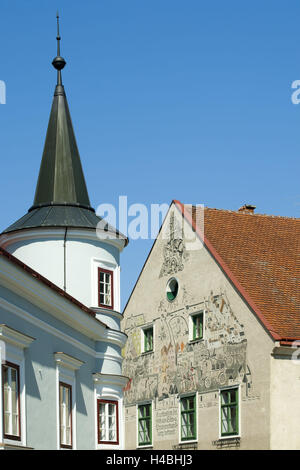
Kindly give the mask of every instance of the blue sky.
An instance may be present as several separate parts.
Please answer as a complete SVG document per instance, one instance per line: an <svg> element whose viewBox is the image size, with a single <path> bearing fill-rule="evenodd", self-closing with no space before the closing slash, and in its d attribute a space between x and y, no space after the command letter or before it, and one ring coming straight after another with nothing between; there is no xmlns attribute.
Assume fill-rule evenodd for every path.
<svg viewBox="0 0 300 470"><path fill-rule="evenodd" d="M300 78L300 3L293 0L211 1L189 0L92 0L84 2L76 0L26 0L2 0L0 22L1 58L0 79L5 81L7 88L7 104L0 105L1 153L2 174L0 190L2 230L24 214L32 204L56 78L51 62L56 53L56 9L60 10L62 43L61 52L67 63L63 77L91 201L94 208L103 203L117 204L119 195L128 195L128 203L170 203L172 199L219 208L235 210L245 203L255 204L257 212L300 217L300 107L291 103L292 82ZM122 255L122 302L124 306L152 244L151 240L131 241Z"/></svg>

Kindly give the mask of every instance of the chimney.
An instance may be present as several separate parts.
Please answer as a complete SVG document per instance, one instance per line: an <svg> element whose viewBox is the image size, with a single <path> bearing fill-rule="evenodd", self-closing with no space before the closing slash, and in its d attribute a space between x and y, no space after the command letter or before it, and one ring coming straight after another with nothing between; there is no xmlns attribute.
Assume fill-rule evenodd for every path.
<svg viewBox="0 0 300 470"><path fill-rule="evenodd" d="M256 208L256 206L248 204L244 204L243 206L238 209L238 212L245 214L254 214L254 212Z"/></svg>

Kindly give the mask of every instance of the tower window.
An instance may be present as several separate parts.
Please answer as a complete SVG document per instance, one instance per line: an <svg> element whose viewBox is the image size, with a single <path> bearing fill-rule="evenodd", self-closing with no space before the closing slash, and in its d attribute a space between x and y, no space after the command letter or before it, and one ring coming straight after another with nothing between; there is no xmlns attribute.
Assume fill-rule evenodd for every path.
<svg viewBox="0 0 300 470"><path fill-rule="evenodd" d="M98 301L99 307L101 307L113 309L113 272L109 270L101 269L103 268L98 268Z"/></svg>
<svg viewBox="0 0 300 470"><path fill-rule="evenodd" d="M118 415L118 401L98 400L98 444L118 444L119 442Z"/></svg>

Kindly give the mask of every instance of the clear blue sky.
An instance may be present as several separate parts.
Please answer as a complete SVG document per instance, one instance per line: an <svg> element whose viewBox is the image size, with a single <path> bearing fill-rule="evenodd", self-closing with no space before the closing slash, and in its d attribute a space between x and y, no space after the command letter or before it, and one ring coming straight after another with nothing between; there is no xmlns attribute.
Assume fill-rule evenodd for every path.
<svg viewBox="0 0 300 470"><path fill-rule="evenodd" d="M67 62L63 77L92 205L96 207L103 202L116 204L120 195L128 195L128 203L169 203L172 199L219 208L237 210L244 202L257 205L257 212L300 217L300 107L291 103L291 83L300 78L300 3L295 0L210 1L192 0L56 0L2 0L0 22L1 58L0 78L7 84L7 105L0 105L1 151L1 229L5 228L25 213L32 204L56 78L51 62L56 53L56 8L61 12L62 55ZM122 256L122 302L124 306L152 244L148 241L131 241Z"/></svg>

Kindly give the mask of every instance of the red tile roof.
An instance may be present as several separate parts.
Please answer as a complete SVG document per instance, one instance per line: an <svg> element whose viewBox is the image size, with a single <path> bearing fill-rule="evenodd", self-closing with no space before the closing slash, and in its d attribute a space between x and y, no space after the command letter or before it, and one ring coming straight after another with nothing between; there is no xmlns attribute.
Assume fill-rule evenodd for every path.
<svg viewBox="0 0 300 470"><path fill-rule="evenodd" d="M220 266L274 338L284 340L300 338L300 219L238 212L205 208L204 213L204 240L207 247ZM187 210L184 214L191 224L194 223L191 210ZM178 208L183 212L183 205L178 201L174 201ZM199 235L203 238L199 227L195 227Z"/></svg>

